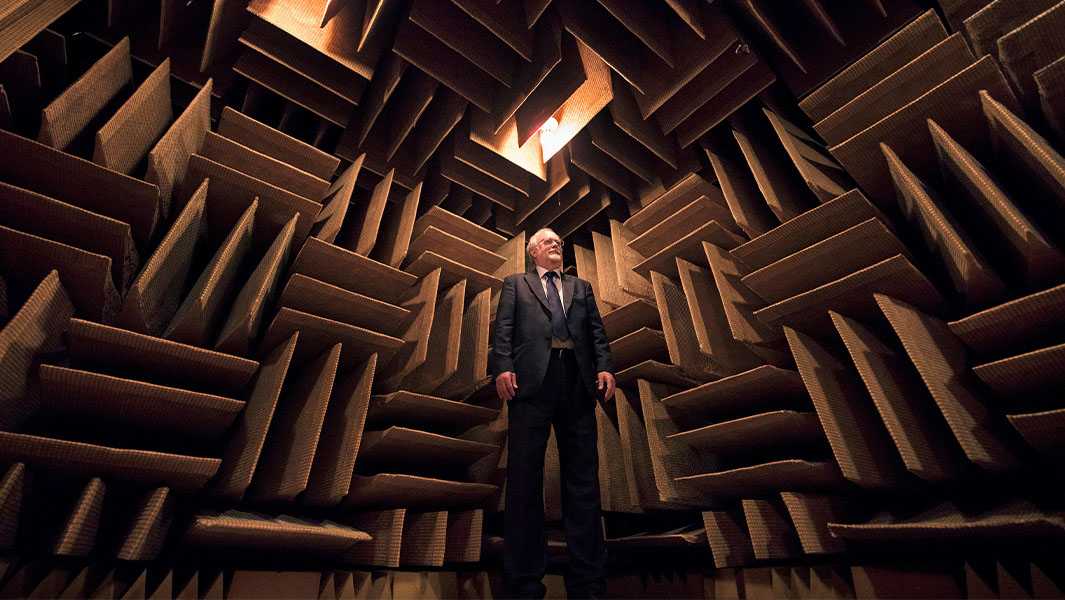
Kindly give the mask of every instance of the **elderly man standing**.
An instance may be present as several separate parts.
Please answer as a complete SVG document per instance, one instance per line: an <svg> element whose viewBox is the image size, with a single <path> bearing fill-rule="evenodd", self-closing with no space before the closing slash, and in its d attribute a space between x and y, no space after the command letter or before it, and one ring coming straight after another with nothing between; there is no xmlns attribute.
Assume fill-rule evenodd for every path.
<svg viewBox="0 0 1065 600"><path fill-rule="evenodd" d="M600 499L595 408L596 397L612 398L615 387L607 338L589 281L561 273L563 240L551 229L541 229L530 238L527 249L536 266L535 272L506 276L498 306L494 347L494 370L498 395L508 403L509 448L504 535L504 570L511 595L522 598L543 598L547 590L542 581L547 563L547 544L543 497L544 461L550 426L554 424L560 459L563 519L569 554L569 569L565 577L568 598L600 598L604 596L606 551L600 516Z"/></svg>

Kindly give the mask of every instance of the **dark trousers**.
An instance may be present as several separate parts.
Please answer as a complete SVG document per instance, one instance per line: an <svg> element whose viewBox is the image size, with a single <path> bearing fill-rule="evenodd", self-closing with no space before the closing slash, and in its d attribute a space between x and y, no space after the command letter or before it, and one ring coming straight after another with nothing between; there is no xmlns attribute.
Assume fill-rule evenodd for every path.
<svg viewBox="0 0 1065 600"><path fill-rule="evenodd" d="M606 550L601 520L595 403L582 383L572 351L553 350L541 392L533 399L518 399L510 401L508 416L509 431L504 538L504 565L510 595L524 598L543 598L547 590L542 581L547 563L547 542L543 499L544 461L551 425L555 426L561 469L561 487L563 522L569 553L569 569L565 577L568 598L604 597Z"/></svg>

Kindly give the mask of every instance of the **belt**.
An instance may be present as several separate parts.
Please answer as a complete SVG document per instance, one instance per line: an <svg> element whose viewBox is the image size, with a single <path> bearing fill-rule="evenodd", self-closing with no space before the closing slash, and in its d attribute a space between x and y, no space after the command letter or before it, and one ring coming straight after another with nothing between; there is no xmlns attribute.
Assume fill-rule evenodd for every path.
<svg viewBox="0 0 1065 600"><path fill-rule="evenodd" d="M573 348L551 348L550 353L550 359L556 359L563 360L566 356L575 357Z"/></svg>

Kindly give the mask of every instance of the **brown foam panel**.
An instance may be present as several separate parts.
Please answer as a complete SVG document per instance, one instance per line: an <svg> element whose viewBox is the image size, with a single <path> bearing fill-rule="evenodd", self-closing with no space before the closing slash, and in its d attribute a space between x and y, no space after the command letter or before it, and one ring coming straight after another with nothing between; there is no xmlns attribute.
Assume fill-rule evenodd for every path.
<svg viewBox="0 0 1065 600"><path fill-rule="evenodd" d="M323 206L311 228L310 235L330 244L334 244L344 222L354 193L356 182L361 171L362 165L366 158L366 154L361 154L344 170L328 188L322 198Z"/></svg>
<svg viewBox="0 0 1065 600"><path fill-rule="evenodd" d="M343 557L344 562L350 564L369 565L398 568L402 545L402 535L406 512L405 508L395 510L357 513L352 519L353 525L367 532L372 537L370 541L358 544L349 550Z"/></svg>
<svg viewBox="0 0 1065 600"><path fill-rule="evenodd" d="M765 409L803 406L808 394L797 371L783 369L770 365L763 365L753 369L681 391L661 399L664 404L685 410L711 415L718 413L752 412Z"/></svg>
<svg viewBox="0 0 1065 600"><path fill-rule="evenodd" d="M42 365L39 374L42 387L42 406L50 414L90 426L94 424L136 429L139 434L153 433L173 439L189 438L209 443L220 440L244 406L244 401L208 394L51 365Z"/></svg>
<svg viewBox="0 0 1065 600"><path fill-rule="evenodd" d="M673 241L667 246L636 265L632 270L645 277L650 277L650 272L671 273L675 266L675 259L681 259L699 264L706 264L705 254L702 250L702 244L709 243L727 249L736 247L744 242L745 238L726 230L716 219L698 225L693 231Z"/></svg>
<svg viewBox="0 0 1065 600"><path fill-rule="evenodd" d="M708 190L711 195L701 195L672 213L662 216L661 220L631 241L630 246L641 255L649 257L654 255L698 228L699 224L714 220L721 224L730 222L731 218L720 191L714 189ZM634 220L631 218L624 223Z"/></svg>
<svg viewBox="0 0 1065 600"><path fill-rule="evenodd" d="M5 381L10 382L0 394L0 428L9 431L20 431L40 407L40 392L36 379L31 376L43 357L60 350L65 345L61 338L66 328L65 324L76 312L62 284L57 271L51 271L36 287L26 302L0 330L0 373Z"/></svg>
<svg viewBox="0 0 1065 600"><path fill-rule="evenodd" d="M339 159L249 117L229 107L225 107L222 111L217 132L221 136L273 158L280 160L321 179L330 180L340 164Z"/></svg>
<svg viewBox="0 0 1065 600"><path fill-rule="evenodd" d="M858 540L868 543L913 540L972 540L1039 535L1059 535L1065 523L1059 515L1045 512L1024 500L1015 500L1000 506L996 506L977 512L964 512L950 502L939 504L911 517L899 518L887 513L880 513L867 522L858 524L830 523L829 528L834 534L848 540Z"/></svg>
<svg viewBox="0 0 1065 600"><path fill-rule="evenodd" d="M363 365L347 373L335 383L323 420L318 447L315 452L307 482L307 487L301 499L302 503L307 506L326 508L339 504L347 493L362 438L376 362L376 355L372 355Z"/></svg>
<svg viewBox="0 0 1065 600"><path fill-rule="evenodd" d="M641 380L638 385L641 408L646 429L653 473L660 500L682 504L702 505L709 501L709 497L703 494L700 489L690 485L684 478L688 475L716 470L719 466L715 457L699 448L690 446L675 438L674 434L680 433L669 408L660 402L661 398L668 396L674 388Z"/></svg>
<svg viewBox="0 0 1065 600"><path fill-rule="evenodd" d="M400 296L418 281L418 277L315 238L309 238L300 250L291 268L293 273L299 273L347 290L388 302Z"/></svg>
<svg viewBox="0 0 1065 600"><path fill-rule="evenodd" d="M346 126L352 117L355 105L347 99L303 74L255 49L246 46L233 65L233 71L321 117L326 120L339 126Z"/></svg>
<svg viewBox="0 0 1065 600"><path fill-rule="evenodd" d="M769 303L774 303L815 288L897 255L909 256L909 251L884 223L877 219L871 218L757 270L741 278L741 282Z"/></svg>
<svg viewBox="0 0 1065 600"><path fill-rule="evenodd" d="M424 252L430 250L438 254L446 256L471 268L486 273L493 273L506 262L505 257L482 248L464 239L433 226L428 225L412 238L409 249L409 255L413 257L419 256Z"/></svg>
<svg viewBox="0 0 1065 600"><path fill-rule="evenodd" d="M846 549L844 543L830 532L828 526L828 522L839 522L846 514L847 500L837 496L830 496L792 492L784 492L780 494L799 539L803 553L819 555L842 553Z"/></svg>
<svg viewBox="0 0 1065 600"><path fill-rule="evenodd" d="M978 385L966 369L966 352L959 340L954 337L945 323L904 302L878 294L876 300L904 347L969 460L991 472L1005 472L1018 467L1019 459L1011 447L1011 436L1001 415L986 405Z"/></svg>
<svg viewBox="0 0 1065 600"><path fill-rule="evenodd" d="M381 429L385 424L390 424L449 435L458 435L476 426L492 422L498 417L500 411L493 409L450 400L403 391L382 395L375 395L371 397L366 419L367 427L371 429Z"/></svg>
<svg viewBox="0 0 1065 600"><path fill-rule="evenodd" d="M711 269L733 337L750 345L751 349L776 366L787 367L792 361L783 347L783 335L779 328L769 327L756 316L757 309L765 305L760 297L742 283L742 277L748 274L748 270L724 249L712 244L704 243L703 248Z"/></svg>
<svg viewBox="0 0 1065 600"><path fill-rule="evenodd" d="M10 460L23 462L37 470L47 470L68 474L107 477L117 480L134 480L139 483L165 485L182 490L198 490L218 471L220 459L195 457L156 452L115 448L9 432L0 432L0 448Z"/></svg>
<svg viewBox="0 0 1065 600"><path fill-rule="evenodd" d="M381 221L393 180L394 170L390 170L374 188L368 198L360 198L354 201L348 209L342 226L337 238L336 245L363 256L367 256L376 244Z"/></svg>
<svg viewBox="0 0 1065 600"><path fill-rule="evenodd" d="M168 339L199 346L207 346L214 337L216 326L222 316L222 306L235 283L236 276L250 247L258 201L253 201L218 249L178 308L162 336Z"/></svg>
<svg viewBox="0 0 1065 600"><path fill-rule="evenodd" d="M118 310L120 299L111 276L112 266L110 258L37 236L0 226L0 271L7 273L18 273L23 277L32 280L44 280L53 270L58 272L66 291L78 314L99 321L110 322Z"/></svg>
<svg viewBox="0 0 1065 600"><path fill-rule="evenodd" d="M446 547L446 537L448 521L448 511L416 512L407 511L404 519L400 555L400 565L439 567L443 566Z"/></svg>
<svg viewBox="0 0 1065 600"><path fill-rule="evenodd" d="M2 517L0 529L0 547L6 551L14 548L21 518L24 512L28 510L29 504L34 488L35 478L24 463L16 462L7 467L4 475L0 482L0 513Z"/></svg>
<svg viewBox="0 0 1065 600"><path fill-rule="evenodd" d="M644 509L675 508L682 506L667 501L661 498L656 482L655 468L652 463L652 457L647 430L641 414L641 401L636 390L626 391L619 388L615 393L618 424L624 462L630 497L636 505Z"/></svg>
<svg viewBox="0 0 1065 600"><path fill-rule="evenodd" d="M659 361L668 360L669 355L666 341L662 331L644 327L627 334L610 342L610 348L612 364L618 369L624 369L648 360L655 360Z"/></svg>
<svg viewBox="0 0 1065 600"><path fill-rule="evenodd" d="M249 499L273 502L292 502L307 486L337 371L342 345L338 343L315 359L285 391L263 445L258 464L247 492ZM304 341L301 335L296 348Z"/></svg>
<svg viewBox="0 0 1065 600"><path fill-rule="evenodd" d="M927 132L925 119L933 119L968 149L981 150L989 147L989 140L982 129L971 126L979 117L981 94L986 93L998 100L1007 103L1011 110L1019 110L1019 105L993 58L985 56L903 107L842 143L830 148L831 153L875 203L885 207L893 194L890 174L885 163L878 159L879 144L884 143L892 147L903 162L919 169L918 175L925 177L934 163L934 147Z"/></svg>
<svg viewBox="0 0 1065 600"><path fill-rule="evenodd" d="M441 269L441 286L448 287L456 285L461 281L467 281L467 287L472 294L489 287L493 291L502 289L502 278L475 269L455 260L432 251L426 250L416 257L409 263L404 272L419 277L424 277L436 269Z"/></svg>
<svg viewBox="0 0 1065 600"><path fill-rule="evenodd" d="M43 110L41 116L41 127L37 141L63 151L84 134L86 127L99 116L104 108L132 85L132 65L130 55L130 42L128 36L119 42Z"/></svg>
<svg viewBox="0 0 1065 600"><path fill-rule="evenodd" d="M74 503L67 517L49 548L49 554L60 556L88 556L96 545L98 529L100 525L105 499L107 495L107 487L99 477L93 477L84 487Z"/></svg>
<svg viewBox="0 0 1065 600"><path fill-rule="evenodd" d="M444 480L403 474L378 474L371 476L355 475L352 480L352 486L344 502L344 506L370 510L378 508L404 506L412 509L425 508L468 508L478 504L497 490L495 485Z"/></svg>
<svg viewBox="0 0 1065 600"><path fill-rule="evenodd" d="M645 299L638 299L601 316L608 340L613 341L640 329L647 328L661 330L660 316L655 304ZM593 279L588 279L587 273L581 273L581 277L591 282L594 290L597 286L597 276L592 275Z"/></svg>
<svg viewBox="0 0 1065 600"><path fill-rule="evenodd" d="M421 196L422 184L418 183L413 190L405 195L402 201L387 205L383 214L378 237L378 242L370 253L371 258L395 268L399 268L410 250L413 228Z"/></svg>
<svg viewBox="0 0 1065 600"><path fill-rule="evenodd" d="M1065 298L1065 285L1058 285L1039 292L1016 299L949 323L950 330L980 357L1003 357L1034 349L1031 343L1046 339L1047 333L1059 330L1065 319L1059 309Z"/></svg>
<svg viewBox="0 0 1065 600"><path fill-rule="evenodd" d="M1055 33L1065 24L1065 9L1055 5L1031 17L1029 21L1006 33L997 40L998 51L997 56L1015 89L1019 90L1023 102L1034 109L1038 108L1038 89L1033 76L1034 72L1065 54L1065 47Z"/></svg>
<svg viewBox="0 0 1065 600"><path fill-rule="evenodd" d="M464 562L478 562L481 556L482 544L483 508L463 511L452 511L447 514L444 560L445 563Z"/></svg>
<svg viewBox="0 0 1065 600"><path fill-rule="evenodd" d="M352 103L358 103L367 85L364 79L350 76L350 72L337 62L320 60L320 54L308 45L297 43L291 35L263 20L256 17L240 35L239 42L303 75L325 88Z"/></svg>
<svg viewBox="0 0 1065 600"><path fill-rule="evenodd" d="M238 500L251 482L260 457L299 337L295 332L288 341L280 345L263 358L255 378L248 387L247 402L245 409L237 418L232 436L228 439L222 453L222 462L218 477L210 490L213 496Z"/></svg>
<svg viewBox="0 0 1065 600"><path fill-rule="evenodd" d="M945 314L947 310L945 302L927 278L921 273L903 255L897 255L831 282L755 311L754 315L767 325L774 327L787 326L810 334L830 336L833 331L828 311L833 311L860 319L875 319L877 311L874 294L889 294L915 304L935 314Z"/></svg>
<svg viewBox="0 0 1065 600"><path fill-rule="evenodd" d="M162 549L172 521L175 501L169 488L160 487L143 494L136 506L131 520L122 537L116 556L121 560L143 561L156 559ZM193 581L197 580L193 575Z"/></svg>
<svg viewBox="0 0 1065 600"><path fill-rule="evenodd" d="M822 144L801 128L765 107L763 111L792 163L806 185L820 202L826 202L844 193L853 187L850 178L844 170L828 153Z"/></svg>
<svg viewBox="0 0 1065 600"><path fill-rule="evenodd" d="M130 175L166 131L173 118L170 94L170 63L168 58L162 62L108 121L95 133L94 162L112 170Z"/></svg>
<svg viewBox="0 0 1065 600"><path fill-rule="evenodd" d="M732 134L744 157L762 195L778 220L784 222L793 218L811 208L810 204L811 196L805 192L806 186L798 176L783 148L775 139L763 139L764 132L746 123L742 130L733 128Z"/></svg>
<svg viewBox="0 0 1065 600"><path fill-rule="evenodd" d="M757 186L754 176L746 166L733 157L721 152L712 151L708 149L707 153L715 174L733 218L742 231L749 239L759 236L771 230L780 223L769 207Z"/></svg>
<svg viewBox="0 0 1065 600"><path fill-rule="evenodd" d="M604 510L629 513L634 512L641 512L638 495L631 486L624 459L599 462L599 477L602 500ZM616 406L597 404L595 411L597 427L597 447L601 456L625 456L622 444Z"/></svg>
<svg viewBox="0 0 1065 600"><path fill-rule="evenodd" d="M730 497L734 498L764 494L786 489L800 491L829 491L847 489L846 482L836 463L832 461L809 461L797 459L787 459L727 470L687 476L681 479L706 494L722 498Z"/></svg>
<svg viewBox="0 0 1065 600"><path fill-rule="evenodd" d="M713 379L733 373L731 369L704 353L700 347L691 311L682 288L667 277L652 271L652 281L660 314L670 361L692 377L699 379Z"/></svg>
<svg viewBox="0 0 1065 600"><path fill-rule="evenodd" d="M213 80L209 78L192 100L170 125L147 154L147 170L144 181L157 185L159 189L161 211L164 217L169 216L173 197L176 191L181 191L190 156L198 153L211 126L210 100L213 92Z"/></svg>
<svg viewBox="0 0 1065 600"><path fill-rule="evenodd" d="M487 371L489 356L489 333L491 322L491 290L486 289L477 293L463 309L459 347L458 366L456 372L446 381L436 388L435 394L449 398L462 398L482 387L490 378Z"/></svg>
<svg viewBox="0 0 1065 600"><path fill-rule="evenodd" d="M803 443L824 439L824 432L816 413L779 410L719 422L692 430L672 434L668 437L713 454L743 453L744 451Z"/></svg>
<svg viewBox="0 0 1065 600"><path fill-rule="evenodd" d="M272 348L298 331L301 341L294 358L295 364L301 365L330 350L339 341L344 344L344 351L341 355L339 364L341 371L357 366L376 353L382 362L390 360L403 343L401 339L330 319L283 307L278 312L268 328L260 346L263 350Z"/></svg>
<svg viewBox="0 0 1065 600"><path fill-rule="evenodd" d="M411 310L340 288L307 276L296 273L291 276L279 296L279 305L344 323L386 333L393 333L411 316Z"/></svg>
<svg viewBox="0 0 1065 600"><path fill-rule="evenodd" d="M961 33L956 33L933 46L856 96L837 110L817 122L813 129L830 145L840 144L919 97L950 77L972 64L975 60Z"/></svg>
<svg viewBox="0 0 1065 600"><path fill-rule="evenodd" d="M383 363L379 369L380 375L375 382L375 389L393 391L408 374L425 362L428 355L428 347L434 319L441 271L435 269L400 297L400 305L411 311L410 315L399 327L395 335L404 341L390 363Z"/></svg>
<svg viewBox="0 0 1065 600"><path fill-rule="evenodd" d="M920 234L928 250L937 257L949 276L955 291L961 298L966 312L1001 301L1006 294L1006 287L965 231L944 205L943 200L903 163L889 146L881 145L895 185L902 214Z"/></svg>
<svg viewBox="0 0 1065 600"><path fill-rule="evenodd" d="M403 388L419 393L428 393L435 389L457 372L459 357L466 285L465 280L461 280L437 297L435 313L429 325L430 329L426 343L427 356L432 354L437 360L422 362L403 378Z"/></svg>
<svg viewBox="0 0 1065 600"><path fill-rule="evenodd" d="M677 267L683 291L690 310L693 327L701 352L730 373L743 372L763 364L764 360L758 356L747 346L731 336L727 317L712 272L677 258Z"/></svg>
<svg viewBox="0 0 1065 600"><path fill-rule="evenodd" d="M885 223L890 222L856 188L803 214L784 224L733 249L732 255L752 270L758 270L804 249L871 218L877 218Z"/></svg>
<svg viewBox="0 0 1065 600"><path fill-rule="evenodd" d="M804 382L841 470L847 479L864 488L874 490L886 490L904 488L909 484L904 466L893 445L890 437L858 376L851 367L839 358L837 348L785 327L786 335Z"/></svg>
<svg viewBox="0 0 1065 600"><path fill-rule="evenodd" d="M208 222L216 228L224 224L236 223L252 202L259 201L254 235L255 245L259 247L268 245L293 216L297 216L296 239L301 240L306 238L322 206L318 203L201 156L195 153L189 160L187 173L183 184L186 194L199 187L204 179L210 179L208 208L209 214Z"/></svg>
<svg viewBox="0 0 1065 600"><path fill-rule="evenodd" d="M282 515L274 517L231 509L221 513L203 513L195 515L183 537L183 543L192 548L216 551L264 551L322 557L335 556L358 544L369 541L371 535L355 528L327 521L321 522ZM316 580L321 575L314 573Z"/></svg>
<svg viewBox="0 0 1065 600"><path fill-rule="evenodd" d="M888 344L884 337L863 323L831 312L834 324L846 347L907 470L930 483L947 482L966 473L966 459L943 418L928 395L919 377L899 350Z"/></svg>
<svg viewBox="0 0 1065 600"><path fill-rule="evenodd" d="M149 243L160 218L160 191L157 186L111 171L93 163L5 131L0 131L0 176L4 182L129 224L133 238L142 254L149 250ZM93 189L95 194L85 194L84 189ZM64 173L64 177L56 177L54 173Z"/></svg>
<svg viewBox="0 0 1065 600"><path fill-rule="evenodd" d="M801 555L802 551L794 527L787 516L782 502L774 500L743 499L742 504L755 557L759 559L786 559Z"/></svg>
<svg viewBox="0 0 1065 600"><path fill-rule="evenodd" d="M737 510L715 510L702 512L702 519L705 525L707 537L712 550L715 567L720 569L745 565L755 560L751 538L746 529L746 518Z"/></svg>
<svg viewBox="0 0 1065 600"><path fill-rule="evenodd" d="M417 430L404 427L391 426L381 431L367 431L363 433L363 440L356 463L359 472L368 472L395 469L403 469L410 466L426 467L431 468L436 467L467 466L498 449L494 445Z"/></svg>
<svg viewBox="0 0 1065 600"><path fill-rule="evenodd" d="M190 270L195 250L201 245L206 225L206 203L209 183L205 181L188 201L131 286L114 321L116 326L136 332L156 336L162 334L179 307L184 286Z"/></svg>
<svg viewBox="0 0 1065 600"><path fill-rule="evenodd" d="M316 177L289 164L217 134L208 132L201 147L196 153L204 157L281 188L314 201L321 201L330 186L329 180Z"/></svg>
<svg viewBox="0 0 1065 600"><path fill-rule="evenodd" d="M1065 214L1065 159L1049 143L1018 116L1021 112L1015 104L997 97L985 90L981 90L980 97L983 113L989 125L995 157L1004 171L1025 182L1026 189L1024 209L1039 223L1059 223ZM1065 236L1060 229L1056 228L1048 232L1060 248Z"/></svg>
<svg viewBox="0 0 1065 600"><path fill-rule="evenodd" d="M214 345L215 350L232 354L247 355L252 340L257 337L266 306L272 300L281 276L282 266L288 262L289 251L295 232L297 217L293 216L282 230L275 238L251 274L234 300L228 316L221 327Z"/></svg>
<svg viewBox="0 0 1065 600"><path fill-rule="evenodd" d="M974 366L972 372L1003 398L1023 403L1023 398L1058 392L1064 382L1060 374L1062 362L1065 358L1065 343Z"/></svg>
<svg viewBox="0 0 1065 600"><path fill-rule="evenodd" d="M979 211L980 218L976 222L983 226L973 230L974 235L984 234L981 239L1002 249L1000 261L1005 261L1020 271L1022 283L1030 289L1036 289L1060 280L1065 271L1065 255L1050 242L1042 229L1031 221L980 162L932 120L928 124L936 147L937 156L945 178L964 191Z"/></svg>
<svg viewBox="0 0 1065 600"><path fill-rule="evenodd" d="M623 223L636 236L643 235L669 217L703 196L710 198L719 198L720 190L710 182L706 181L699 173L692 173L647 203Z"/></svg>
<svg viewBox="0 0 1065 600"><path fill-rule="evenodd" d="M1056 458L1063 456L1062 432L1065 427L1065 408L1034 413L1007 415L1009 422L1032 448L1042 455Z"/></svg>
<svg viewBox="0 0 1065 600"><path fill-rule="evenodd" d="M0 201L6 209L0 223L13 229L111 258L111 276L118 290L126 290L139 265L140 259L128 224L25 189L0 183Z"/></svg>

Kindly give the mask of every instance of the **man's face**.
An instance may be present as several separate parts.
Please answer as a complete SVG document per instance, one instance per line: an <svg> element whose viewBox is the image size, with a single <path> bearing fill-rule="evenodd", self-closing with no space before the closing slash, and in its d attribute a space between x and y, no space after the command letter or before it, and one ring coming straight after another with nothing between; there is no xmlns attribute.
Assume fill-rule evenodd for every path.
<svg viewBox="0 0 1065 600"><path fill-rule="evenodd" d="M541 235L537 245L532 249L532 256L535 264L546 269L555 269L561 267L562 261L562 249L560 237L550 232L546 232Z"/></svg>

